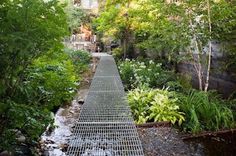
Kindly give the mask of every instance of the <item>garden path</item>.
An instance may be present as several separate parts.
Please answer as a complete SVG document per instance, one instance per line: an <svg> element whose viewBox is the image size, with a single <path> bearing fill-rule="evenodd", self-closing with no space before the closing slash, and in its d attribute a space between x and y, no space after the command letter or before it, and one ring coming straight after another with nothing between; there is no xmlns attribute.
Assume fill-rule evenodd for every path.
<svg viewBox="0 0 236 156"><path fill-rule="evenodd" d="M137 130L132 117L130 107L129 107L125 97L125 92L117 68L116 64L113 57L107 54L101 53L97 53L92 55L95 57L100 57L100 61L98 65L91 85L80 115L77 121L74 125L73 134L70 139L70 143L68 149L67 155L74 156L74 155L85 156L144 156L142 146L140 140L138 136Z"/></svg>

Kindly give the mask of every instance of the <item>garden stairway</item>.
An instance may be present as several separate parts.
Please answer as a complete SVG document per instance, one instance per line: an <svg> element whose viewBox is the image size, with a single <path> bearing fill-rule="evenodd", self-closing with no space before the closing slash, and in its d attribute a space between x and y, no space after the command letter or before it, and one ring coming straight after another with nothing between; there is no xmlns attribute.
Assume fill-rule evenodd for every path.
<svg viewBox="0 0 236 156"><path fill-rule="evenodd" d="M105 54L95 54L96 56L100 56L100 61L97 68L85 102L81 111L80 116L78 120L74 126L73 132L68 149L67 155L72 156L144 156L143 151L141 143L139 139L135 124L132 117L130 108L126 100L125 95L124 89L114 60L112 56Z"/></svg>

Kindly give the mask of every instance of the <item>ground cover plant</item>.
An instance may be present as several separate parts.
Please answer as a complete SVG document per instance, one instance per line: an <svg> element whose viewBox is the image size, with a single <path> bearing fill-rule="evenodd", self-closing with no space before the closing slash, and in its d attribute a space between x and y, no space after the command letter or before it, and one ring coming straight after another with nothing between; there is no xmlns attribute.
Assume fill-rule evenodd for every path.
<svg viewBox="0 0 236 156"><path fill-rule="evenodd" d="M201 131L215 131L235 127L235 98L224 100L209 90L210 76L212 69L212 59L214 55L212 42L222 42L223 57L229 56L232 61L228 63L227 67L235 63L235 44L230 45L230 49L226 49L229 42L233 42L236 23L236 6L234 1L218 0L208 0L180 1L173 3L167 3L162 0L144 0L140 1L132 0L109 0L99 7L103 12L94 21L94 25L90 25L91 19L83 10L74 7L70 0L65 0L70 4L65 8L64 4L55 0L0 0L0 7L0 126L0 153L4 150L15 151L20 145L30 147L37 142L38 138L52 121L52 112L62 105L70 102L75 94L81 78L81 74L87 70L91 57L86 51L77 51L66 49L62 43L66 36L79 31L78 27L82 24L96 30L98 35L103 38L98 40L108 43L111 39L122 45L114 51L115 56L125 58L129 56L135 59L137 54L143 57L143 61L135 60L123 60L118 63L122 80L128 93L128 100L137 123L142 123L156 121L168 121L186 131L197 133ZM195 75L197 75L199 90L193 90L189 78L177 73L177 68L166 68L163 63L156 63L157 59L162 59L169 65L176 66L182 61L190 62L193 66ZM155 61L144 59L150 57Z"/></svg>
<svg viewBox="0 0 236 156"><path fill-rule="evenodd" d="M69 49L65 49L66 52L72 60L73 65L74 64L76 72L79 74L83 73L84 72L88 69L88 65L89 65L91 59L91 55L86 51L82 50L75 50Z"/></svg>
<svg viewBox="0 0 236 156"><path fill-rule="evenodd" d="M97 27L97 31L103 34L103 39L106 40L110 38L114 40L120 40L120 48L114 51L114 56L124 58L135 58L135 61L122 61L119 66L121 77L125 85L126 90L132 90L138 88L143 85L153 88L161 89L166 88L177 93L176 98L181 101L178 105L185 114L186 119L183 125L185 129L194 132L198 132L201 130L216 130L220 128L231 128L230 122L235 122L231 115L234 109L232 100L226 100L212 101L215 97L208 97L208 92L212 70L212 58L219 59L215 56L217 52L213 52L213 42L220 42L220 49L224 52L224 56L231 56L226 60L234 60L235 48L235 44L228 44L233 41L232 36L235 36L236 16L235 12L236 6L234 1L218 0L173 1L151 0L137 1L133 0L125 1L118 0L116 1L108 1L104 3L103 10L99 17L94 22ZM194 67L191 72L197 77L198 85L198 89L206 92L192 91L189 79L183 79L183 77L175 74L177 70L177 64L181 62L186 62ZM150 65L150 63L137 61L136 57L140 56L145 58L160 59L165 60L166 64L174 64L176 67L172 70L175 72L170 72L163 69L161 64ZM150 107L143 106L139 109L145 111L150 109ZM197 95L200 100L193 98L194 102L190 100L186 103L186 99L191 99ZM199 125L197 123L192 123L194 118L199 120ZM138 122L139 119L135 114L135 118ZM189 128L194 125L198 127L195 128ZM210 109L213 112L206 114ZM146 115L140 113L142 118ZM195 104L197 101L202 104ZM135 105L131 107L135 110ZM190 127L185 127L189 124Z"/></svg>
<svg viewBox="0 0 236 156"><path fill-rule="evenodd" d="M164 89L168 88L168 92L175 92L174 96L177 100L177 104L185 119L180 128L195 133L206 130L211 131L228 128L235 127L235 98L227 99L219 98L219 94L211 94L211 90L209 91L210 78L212 73L216 74L221 66L225 69L228 68L228 60L234 60L235 44L229 44L233 42L232 36L235 36L236 16L235 11L236 7L235 2L223 0L209 0L203 1L199 0L193 1L179 1L175 2L171 1L152 0L148 1L118 1L113 2L109 1L104 4L104 9L95 23L99 32L103 32L103 39L111 38L121 42L119 49L114 50L114 55L123 59L119 64L119 70L126 89L131 94L128 98L132 101L135 89L145 86L155 89ZM136 122L137 121L147 122L149 117L146 113L152 108L146 103L142 105L142 99L136 102L138 108L136 108L134 103L131 104ZM191 75L181 75L178 71L178 63L186 64L191 66ZM156 61L162 60L172 68L163 68L163 64L152 64L148 63L150 58ZM193 90L191 84L191 78L197 80L198 90ZM144 61L139 61L137 57L143 57ZM134 58L134 60L125 60L126 56L128 58ZM227 61L222 62L221 59L227 58ZM217 56L223 52L223 57ZM143 93L147 98L149 94ZM217 63L221 64L216 67ZM231 70L233 74L235 70Z"/></svg>

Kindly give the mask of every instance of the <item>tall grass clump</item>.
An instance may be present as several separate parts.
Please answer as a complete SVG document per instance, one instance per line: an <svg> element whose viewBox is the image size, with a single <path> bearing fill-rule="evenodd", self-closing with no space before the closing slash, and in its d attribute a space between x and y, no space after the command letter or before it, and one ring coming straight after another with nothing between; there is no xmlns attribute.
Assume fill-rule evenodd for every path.
<svg viewBox="0 0 236 156"><path fill-rule="evenodd" d="M223 102L223 100L220 100L216 95L212 96L212 94L201 91L194 90L190 90L186 95L180 93L178 98L179 100L179 105L181 109L185 114L186 120L182 125L184 130L186 131L190 131L194 133L201 132L199 131L206 130L215 131L221 129L234 127L234 119L232 110L227 107Z"/></svg>

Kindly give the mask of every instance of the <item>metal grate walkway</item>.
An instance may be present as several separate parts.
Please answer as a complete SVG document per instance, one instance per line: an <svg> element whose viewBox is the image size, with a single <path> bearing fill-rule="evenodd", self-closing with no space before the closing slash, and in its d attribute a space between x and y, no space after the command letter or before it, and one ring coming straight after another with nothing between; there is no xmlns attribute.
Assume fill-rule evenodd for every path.
<svg viewBox="0 0 236 156"><path fill-rule="evenodd" d="M131 113L130 109L126 101L124 89L114 60L112 56L102 56L91 85L89 91L88 95L83 106L78 122L74 124L73 134L68 149L67 155L72 156L144 156L143 151Z"/></svg>

